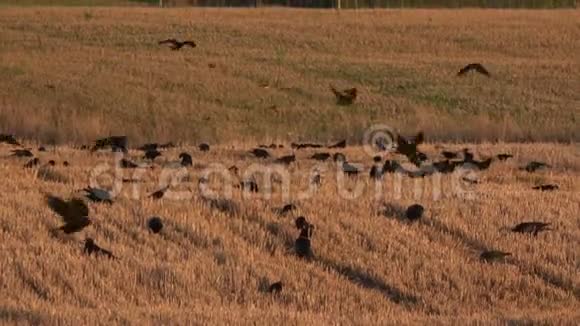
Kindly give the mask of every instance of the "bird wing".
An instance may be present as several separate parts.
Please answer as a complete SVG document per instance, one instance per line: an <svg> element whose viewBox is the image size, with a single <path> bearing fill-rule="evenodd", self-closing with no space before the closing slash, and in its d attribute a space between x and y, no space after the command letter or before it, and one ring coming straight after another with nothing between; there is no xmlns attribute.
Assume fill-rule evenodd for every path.
<svg viewBox="0 0 580 326"><path fill-rule="evenodd" d="M46 201L50 208L56 213L66 222L68 222L69 213L68 211L69 207L67 202L62 199L55 196L49 195L46 196Z"/></svg>
<svg viewBox="0 0 580 326"><path fill-rule="evenodd" d="M459 76L463 75L472 69L472 65L470 64L467 65L461 69L460 70L457 74L457 76Z"/></svg>
<svg viewBox="0 0 580 326"><path fill-rule="evenodd" d="M490 75L490 74L487 69L480 64L476 64L473 68L474 69L478 72L489 77Z"/></svg>
<svg viewBox="0 0 580 326"><path fill-rule="evenodd" d="M83 217L88 217L89 213L89 209L88 207L81 199L77 198L72 198L68 203L68 214L70 219L73 220L78 220L82 218Z"/></svg>
<svg viewBox="0 0 580 326"><path fill-rule="evenodd" d="M188 45L192 47L192 48L196 47L196 43L192 41L185 41L181 44L186 45Z"/></svg>
<svg viewBox="0 0 580 326"><path fill-rule="evenodd" d="M337 98L339 98L343 96L343 94L331 85L330 84L330 89Z"/></svg>
<svg viewBox="0 0 580 326"><path fill-rule="evenodd" d="M179 42L175 39L168 39L160 41L159 40L158 44L174 44L174 45L178 43Z"/></svg>

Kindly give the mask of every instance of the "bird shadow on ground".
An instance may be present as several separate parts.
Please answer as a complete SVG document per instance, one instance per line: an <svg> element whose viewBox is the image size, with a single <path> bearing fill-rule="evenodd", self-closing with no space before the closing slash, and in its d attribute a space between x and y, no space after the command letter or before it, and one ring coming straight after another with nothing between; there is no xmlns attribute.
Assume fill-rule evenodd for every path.
<svg viewBox="0 0 580 326"><path fill-rule="evenodd" d="M361 287L368 289L377 291L384 295L387 299L396 304L406 306L404 307L412 308L420 304L421 302L420 298L410 294L406 294L402 291L376 278L361 270L360 268L348 266L344 264L316 256L315 261L320 264L326 269L329 269L346 278L351 282Z"/></svg>
<svg viewBox="0 0 580 326"><path fill-rule="evenodd" d="M517 267L520 273L529 275L540 279L544 282L554 287L567 292L571 292L576 298L580 298L580 289L570 280L564 280L550 272L537 265L530 265L516 258L512 258L504 263ZM479 252L491 249L483 243L472 238L460 230L448 226L434 219L430 219L427 221L423 220L419 222L428 227L432 228L437 232L451 235L453 238L458 239L466 246L471 249Z"/></svg>

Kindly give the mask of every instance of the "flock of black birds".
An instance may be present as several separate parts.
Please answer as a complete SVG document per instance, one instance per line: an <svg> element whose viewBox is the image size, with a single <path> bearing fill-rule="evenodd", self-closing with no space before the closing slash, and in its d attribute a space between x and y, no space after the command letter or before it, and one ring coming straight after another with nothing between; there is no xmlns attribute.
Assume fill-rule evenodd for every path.
<svg viewBox="0 0 580 326"><path fill-rule="evenodd" d="M429 157L418 149L425 139L422 131L414 137L405 137L397 134L394 153L405 156L417 169L407 170L399 161L392 159L383 161L383 156L375 155L369 175L372 180L380 180L387 174L399 173L413 178L423 177L437 173L451 173L460 168L487 170L494 160L504 161L514 157L508 153L501 153L478 162L467 148L457 152L445 150L440 153L444 160L437 161L433 160L428 164ZM336 150L346 147L346 139L336 143L328 145L309 143L291 143L293 154L274 158L268 149L285 148L281 144L261 145L248 152L256 158L263 159L271 159L274 164L289 165L296 161L295 151L308 148L313 149L329 148L336 152L316 152L311 155L310 159L320 161L334 160L342 169L343 174L355 178L363 171L359 164L349 163L345 154ZM45 194L46 203L62 220L64 224L58 229L67 235L81 231L92 224L87 204L80 198L65 200L53 195ZM295 254L299 257L309 260L314 258L311 241L313 236L314 226L302 215L295 219L295 226L299 233L294 245ZM92 153L98 150L109 149L113 152L128 154L128 138L124 136L112 136L96 140L92 146L82 146L81 149L88 150ZM549 223L533 221L518 224L508 230L517 233L526 233L535 236L544 231L552 230ZM85 199L97 203L113 204L114 200L109 191L89 186L83 189ZM162 150L176 147L173 143L160 144L156 143L148 143L136 149L144 152L143 159L152 162L162 154ZM203 198L211 207L223 212L235 214L239 212L237 204L231 200L223 198ZM98 246L93 238L85 238L83 252L88 255L94 254L117 259L111 251ZM403 217L411 222L421 219L426 209L421 204L413 204L406 208ZM40 160L28 149L12 149L12 157L33 157L23 166L28 169L39 164ZM511 253L495 250L481 252L480 259L486 262L501 261ZM158 234L164 229L161 217L155 216L148 219L147 226L151 234ZM551 168L547 163L532 161L519 169L531 173L541 169ZM238 187L244 191L259 192L258 183L254 180L242 180ZM278 216L285 216L298 208L295 204L290 203L273 210ZM0 134L0 142L15 146L22 146L13 135ZM184 167L192 166L193 160L189 153L184 152L179 155L180 165ZM133 162L125 156L119 162L119 167L130 169L142 166ZM166 186L150 194L150 198L161 199L170 187ZM553 184L543 184L531 188L544 191L558 190L558 186ZM269 291L275 293L281 292L282 282L276 282L270 286ZM320 185L322 180L318 172L311 179L311 184ZM202 153L210 150L209 144L203 143L198 148ZM237 174L239 170L234 164L228 171ZM379 151L385 149L378 141L375 145ZM471 184L477 184L478 180L463 179ZM200 178L200 186L209 180ZM43 146L38 151L46 151ZM385 216L391 213L383 212Z"/></svg>

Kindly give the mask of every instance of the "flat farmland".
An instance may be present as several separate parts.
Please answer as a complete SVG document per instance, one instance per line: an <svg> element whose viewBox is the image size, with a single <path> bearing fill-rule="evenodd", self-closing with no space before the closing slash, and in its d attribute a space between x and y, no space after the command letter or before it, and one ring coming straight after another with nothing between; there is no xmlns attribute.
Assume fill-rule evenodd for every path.
<svg viewBox="0 0 580 326"><path fill-rule="evenodd" d="M57 143L81 143L103 135L126 134L135 142L156 141L210 142L286 140L332 140L340 137L359 142L365 129L376 123L387 124L399 131L424 129L433 139L451 141L561 141L578 140L580 90L580 12L576 10L537 11L523 10L361 10L357 11L261 9L251 10L127 8L7 8L0 11L0 129L42 142ZM328 84L341 88L357 87L359 95L354 105L346 107L337 106ZM491 78L476 74L457 78L460 67L472 62L482 63L492 74ZM192 39L198 47L174 51L156 43L167 38Z"/></svg>

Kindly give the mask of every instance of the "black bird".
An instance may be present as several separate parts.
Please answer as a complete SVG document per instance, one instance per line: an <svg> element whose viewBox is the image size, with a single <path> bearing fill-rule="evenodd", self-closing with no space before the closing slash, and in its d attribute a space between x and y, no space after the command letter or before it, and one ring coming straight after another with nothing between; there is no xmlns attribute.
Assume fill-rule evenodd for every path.
<svg viewBox="0 0 580 326"><path fill-rule="evenodd" d="M281 216L283 216L292 211L296 209L297 209L296 205L291 203L289 204L287 204L280 208L275 208L274 211L277 214Z"/></svg>
<svg viewBox="0 0 580 326"><path fill-rule="evenodd" d="M424 207L419 204L414 204L410 206L409 206L406 211L405 213L405 217L411 221L412 221L420 219L423 215L424 209Z"/></svg>
<svg viewBox="0 0 580 326"><path fill-rule="evenodd" d="M156 191L149 195L149 197L151 197L155 199L160 199L164 196L166 192L169 188L169 186L167 186L163 188Z"/></svg>
<svg viewBox="0 0 580 326"><path fill-rule="evenodd" d="M383 173L394 173L402 169L401 165L396 161L394 160L386 160L383 165L382 170Z"/></svg>
<svg viewBox="0 0 580 326"><path fill-rule="evenodd" d="M320 161L325 161L329 159L331 155L328 153L325 152L321 153L316 153L311 156L311 160L312 159Z"/></svg>
<svg viewBox="0 0 580 326"><path fill-rule="evenodd" d="M471 164L473 164L480 170L485 170L489 168L491 164L492 160L492 158L488 158L487 160L481 161L472 161Z"/></svg>
<svg viewBox="0 0 580 326"><path fill-rule="evenodd" d="M372 167L369 174L370 178L377 180L382 178L383 177L383 173L382 166L380 165L376 165L376 164L372 166Z"/></svg>
<svg viewBox="0 0 580 326"><path fill-rule="evenodd" d="M155 217L151 217L148 221L148 227L152 233L156 234L160 232L163 228L163 224L161 218L159 217L153 216Z"/></svg>
<svg viewBox="0 0 580 326"><path fill-rule="evenodd" d="M303 148L320 148L323 146L319 144L309 143L291 143L291 148L298 150L299 150Z"/></svg>
<svg viewBox="0 0 580 326"><path fill-rule="evenodd" d="M32 157L34 156L32 152L30 150L26 149L16 149L11 151L12 152L11 156L20 157Z"/></svg>
<svg viewBox="0 0 580 326"><path fill-rule="evenodd" d="M31 168L38 165L40 162L41 161L37 158L33 158L24 165L25 168Z"/></svg>
<svg viewBox="0 0 580 326"><path fill-rule="evenodd" d="M283 283L280 281L273 283L269 286L268 292L271 293L275 293L277 294L281 292L282 291Z"/></svg>
<svg viewBox="0 0 580 326"><path fill-rule="evenodd" d="M249 152L252 154L256 157L261 158L268 158L270 157L270 153L266 150L261 148L256 148Z"/></svg>
<svg viewBox="0 0 580 326"><path fill-rule="evenodd" d="M331 149L338 148L345 148L346 146L346 140L342 140L338 142L329 146L327 147Z"/></svg>
<svg viewBox="0 0 580 326"><path fill-rule="evenodd" d="M298 257L303 258L312 258L313 254L311 248L311 239L314 227L314 226L307 222L306 218L300 215L295 221L296 228L300 231L300 236L296 239L295 244L295 250Z"/></svg>
<svg viewBox="0 0 580 326"><path fill-rule="evenodd" d="M406 156L411 161L417 161L418 157L417 150L417 146L422 143L423 143L424 139L424 132L419 132L414 138L410 139L405 138L401 135L397 135L397 152Z"/></svg>
<svg viewBox="0 0 580 326"><path fill-rule="evenodd" d="M57 163L53 160L49 160L48 163L50 166L55 166L56 164Z"/></svg>
<svg viewBox="0 0 580 326"><path fill-rule="evenodd" d="M63 166L67 167L71 165L70 164L68 161L63 161Z"/></svg>
<svg viewBox="0 0 580 326"><path fill-rule="evenodd" d="M160 146L158 143L147 143L143 145L137 148L137 149L145 152L148 151L152 150L156 150L161 147Z"/></svg>
<svg viewBox="0 0 580 326"><path fill-rule="evenodd" d="M153 161L157 157L162 155L158 150L154 149L155 150L147 150L144 155L143 158L146 159Z"/></svg>
<svg viewBox="0 0 580 326"><path fill-rule="evenodd" d="M14 136L10 134L0 134L0 143L6 143L12 145L20 146L20 143L16 140Z"/></svg>
<svg viewBox="0 0 580 326"><path fill-rule="evenodd" d="M128 143L128 136L111 136L104 138L95 140L95 144L92 146L91 151L92 152L110 147L113 152L122 152L127 153L128 151L127 147Z"/></svg>
<svg viewBox="0 0 580 326"><path fill-rule="evenodd" d="M553 191L559 189L559 186L555 184L541 184L543 185L534 186L532 189L536 190L547 191Z"/></svg>
<svg viewBox="0 0 580 326"><path fill-rule="evenodd" d="M356 100L357 96L357 89L355 88L351 88L343 90L342 91L338 90L331 85L330 86L330 90L332 91L336 98L338 106L339 105L351 105Z"/></svg>
<svg viewBox="0 0 580 326"><path fill-rule="evenodd" d="M89 214L89 208L81 199L75 198L67 201L52 195L46 195L46 201L50 208L61 217L65 224L59 228L67 234L74 233L80 231L92 223L88 216Z"/></svg>
<svg viewBox="0 0 580 326"><path fill-rule="evenodd" d="M448 173L452 173L455 169L458 163L452 162L454 161L444 160L446 161L433 162L432 167L438 172L444 174Z"/></svg>
<svg viewBox="0 0 580 326"><path fill-rule="evenodd" d="M103 202L108 204L112 204L113 202L111 194L106 190L98 188L94 188L89 186L83 189L86 193L86 198L94 202Z"/></svg>
<svg viewBox="0 0 580 326"><path fill-rule="evenodd" d="M89 256L94 253L96 256L101 255L105 256L111 259L116 258L112 253L111 251L102 248L97 245L92 238L86 238L85 241L84 250L83 250L85 254L89 255Z"/></svg>
<svg viewBox="0 0 580 326"><path fill-rule="evenodd" d="M551 166L543 162L534 161L530 161L525 167L520 168L520 170L524 170L531 173L541 169L548 168L552 167Z"/></svg>
<svg viewBox="0 0 580 326"><path fill-rule="evenodd" d="M548 227L552 224L550 223L536 222L525 222L517 225L511 229L512 232L521 233L529 233L535 235L533 236L537 236L539 232L552 230L552 229Z"/></svg>
<svg viewBox="0 0 580 326"><path fill-rule="evenodd" d="M345 161L346 162L342 162L342 172L349 176L355 176L359 174L360 171L361 170L354 165L353 165Z"/></svg>
<svg viewBox="0 0 580 326"><path fill-rule="evenodd" d="M468 148L464 148L462 152L464 157L463 162L468 163L470 163L474 161L474 157L473 153L470 152Z"/></svg>
<svg viewBox="0 0 580 326"><path fill-rule="evenodd" d="M382 161L382 157L379 155L377 155L373 157L373 162L376 163L380 163Z"/></svg>
<svg viewBox="0 0 580 326"><path fill-rule="evenodd" d="M44 146L40 146L37 150L40 152L46 152L46 148Z"/></svg>
<svg viewBox="0 0 580 326"><path fill-rule="evenodd" d="M453 159L458 157L458 153L449 151L442 151L441 153L445 158L449 160L449 159Z"/></svg>
<svg viewBox="0 0 580 326"><path fill-rule="evenodd" d="M513 255L511 253L494 250L490 250L492 251L485 251L480 254L480 259L486 262L495 262L502 261L505 257Z"/></svg>
<svg viewBox="0 0 580 326"><path fill-rule="evenodd" d="M198 146L198 147L200 151L205 152L209 151L210 149L210 145L206 143L203 143Z"/></svg>
<svg viewBox="0 0 580 326"><path fill-rule="evenodd" d="M181 160L181 166L192 166L192 159L191 155L185 152L182 152L179 156L179 157Z"/></svg>
<svg viewBox="0 0 580 326"><path fill-rule="evenodd" d="M483 67L483 65L479 63L470 63L461 69L457 74L457 76L462 76L468 72L473 70L486 76L489 77L491 76L487 69Z"/></svg>
<svg viewBox="0 0 580 326"><path fill-rule="evenodd" d="M501 161L503 161L508 160L508 159L513 157L513 155L512 154L502 153L495 156Z"/></svg>
<svg viewBox="0 0 580 326"><path fill-rule="evenodd" d="M296 158L294 154L290 155L283 156L275 160L274 163L289 165L290 163L295 162Z"/></svg>
<svg viewBox="0 0 580 326"><path fill-rule="evenodd" d="M189 47L194 48L196 47L196 43L192 41L184 41L182 42L175 39L166 39L168 40L163 40L158 42L159 45L168 44L171 49L175 51L179 50L185 46L191 46Z"/></svg>
<svg viewBox="0 0 580 326"><path fill-rule="evenodd" d="M119 164L121 168L125 168L129 169L138 168L139 166L139 165L127 159L124 158L119 161Z"/></svg>

